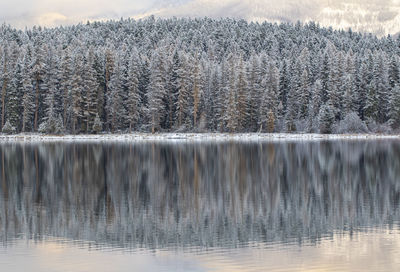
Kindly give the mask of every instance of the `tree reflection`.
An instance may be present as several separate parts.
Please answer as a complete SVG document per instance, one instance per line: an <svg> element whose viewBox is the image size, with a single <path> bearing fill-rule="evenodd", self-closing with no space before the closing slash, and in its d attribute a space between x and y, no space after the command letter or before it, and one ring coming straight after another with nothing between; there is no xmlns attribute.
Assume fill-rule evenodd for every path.
<svg viewBox="0 0 400 272"><path fill-rule="evenodd" d="M360 142L353 141L333 142L241 144L234 143L214 144L71 144L57 143L35 144L0 144L1 163L0 210L0 239L6 244L20 236L39 240L48 235L73 240L93 241L102 244L127 248L145 247L150 248L177 247L240 247L252 242L267 243L271 242L316 241L322 237L332 235L334 231L355 230L363 227L390 226L399 222L400 172L400 143L392 141Z"/></svg>

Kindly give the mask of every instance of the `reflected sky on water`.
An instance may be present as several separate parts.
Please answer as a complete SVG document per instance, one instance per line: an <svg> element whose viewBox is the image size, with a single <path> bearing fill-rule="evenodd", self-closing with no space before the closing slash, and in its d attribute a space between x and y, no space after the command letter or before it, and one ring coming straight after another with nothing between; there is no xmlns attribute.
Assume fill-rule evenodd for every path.
<svg viewBox="0 0 400 272"><path fill-rule="evenodd" d="M0 145L0 266L9 271L44 271L78 271L110 271L110 264L115 271L132 271L132 267L149 271L256 271L266 267L272 270L390 270L400 270L400 141L353 141L303 142L190 144L184 143L150 143L142 144L51 143L31 144L13 143Z"/></svg>

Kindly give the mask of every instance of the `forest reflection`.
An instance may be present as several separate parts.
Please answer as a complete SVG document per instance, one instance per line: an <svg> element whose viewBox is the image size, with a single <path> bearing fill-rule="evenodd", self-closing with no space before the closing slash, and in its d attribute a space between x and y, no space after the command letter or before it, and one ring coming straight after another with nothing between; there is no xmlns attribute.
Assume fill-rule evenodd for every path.
<svg viewBox="0 0 400 272"><path fill-rule="evenodd" d="M387 227L399 227L400 212L400 143L396 141L329 141L331 142L263 143L173 144L149 143L145 144L57 143L26 144L18 143L0 145L1 166L0 189L0 240L6 245L19 238L41 240L51 236L76 241L88 241L109 247L158 249L171 247L228 248L247 246L252 243L302 243L306 241L317 243L321 238L333 236L335 232L346 231L353 232L364 228Z"/></svg>

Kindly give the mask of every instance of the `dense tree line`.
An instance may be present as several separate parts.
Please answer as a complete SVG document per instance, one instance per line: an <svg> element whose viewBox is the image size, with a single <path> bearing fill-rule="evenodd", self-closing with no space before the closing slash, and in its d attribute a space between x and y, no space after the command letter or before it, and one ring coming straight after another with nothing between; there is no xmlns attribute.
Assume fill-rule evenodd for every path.
<svg viewBox="0 0 400 272"><path fill-rule="evenodd" d="M249 23L243 20L221 19L156 19L151 17L140 21L128 20L89 23L51 29L36 27L22 31L4 25L0 27L0 87L1 91L0 124L3 132L84 133L146 131L296 132L387 132L400 126L400 40L390 36L380 39L372 35L322 28L314 23L292 25L292 24Z"/></svg>

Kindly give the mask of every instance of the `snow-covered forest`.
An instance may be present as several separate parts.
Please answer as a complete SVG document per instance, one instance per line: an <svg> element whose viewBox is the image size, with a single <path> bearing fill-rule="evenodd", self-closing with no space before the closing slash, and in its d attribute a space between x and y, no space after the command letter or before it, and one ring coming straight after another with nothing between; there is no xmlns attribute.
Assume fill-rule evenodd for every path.
<svg viewBox="0 0 400 272"><path fill-rule="evenodd" d="M150 17L141 21L128 20L89 23L51 29L36 27L22 31L4 25L0 27L0 50L1 128L4 133L35 132L54 133L85 133L145 131L150 132L190 131L235 132L309 132L332 133L359 132L395 132L400 125L400 40L389 37L379 39L373 35L322 28L314 23L290 25L292 24L249 23L243 20L223 19L157 19Z"/></svg>

